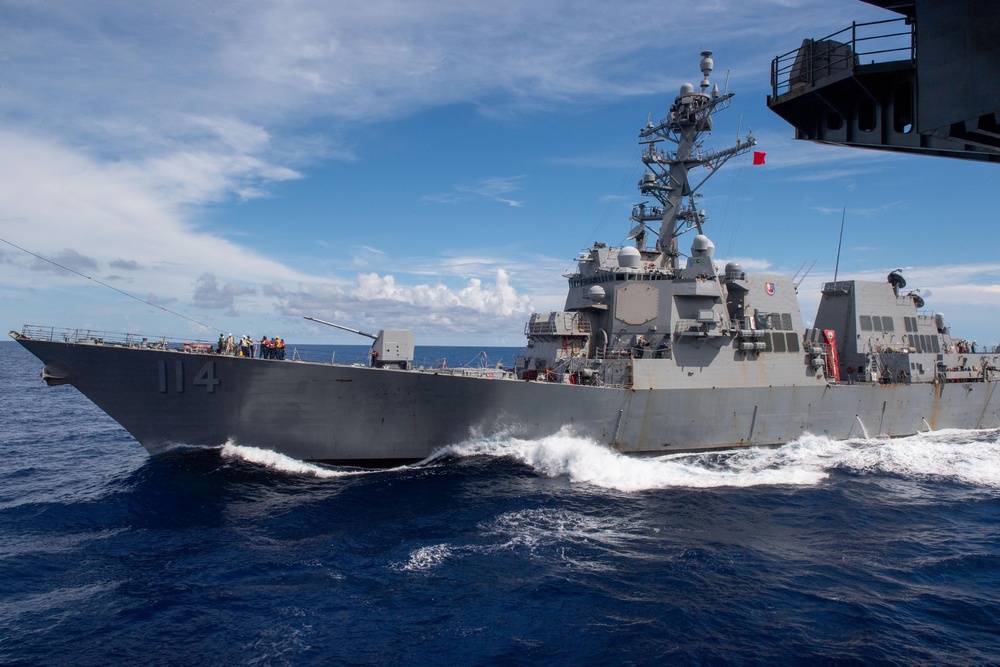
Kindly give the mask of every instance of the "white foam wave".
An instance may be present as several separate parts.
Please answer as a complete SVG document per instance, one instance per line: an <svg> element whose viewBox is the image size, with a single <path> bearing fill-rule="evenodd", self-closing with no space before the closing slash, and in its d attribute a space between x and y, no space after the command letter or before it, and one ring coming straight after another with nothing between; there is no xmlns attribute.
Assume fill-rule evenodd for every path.
<svg viewBox="0 0 1000 667"><path fill-rule="evenodd" d="M436 567L455 554L455 550L447 544L437 544L418 548L412 551L407 563L395 566L398 571L406 571L410 572L419 571L426 571Z"/></svg>
<svg viewBox="0 0 1000 667"><path fill-rule="evenodd" d="M642 531L630 520L620 516L590 515L575 511L563 509L540 508L506 512L482 528L486 534L506 536L507 540L495 546L499 549L525 547L532 551L556 544L564 545L571 544L585 545L589 548L606 549L620 554L627 550L627 545L641 538ZM593 565L588 565L587 569L594 569Z"/></svg>
<svg viewBox="0 0 1000 667"><path fill-rule="evenodd" d="M589 552L604 550L620 555L628 552L629 545L645 538L645 529L641 529L627 519L617 516L592 516L564 509L541 508L506 512L479 526L480 532L474 543L462 544L445 543L423 546L412 549L406 562L392 564L392 569L401 572L429 572L460 558L488 555L517 550L544 557L557 559L568 566L591 572L609 571L614 567L597 559L575 555L573 545L579 545Z"/></svg>
<svg viewBox="0 0 1000 667"><path fill-rule="evenodd" d="M910 478L941 479L976 486L1000 489L1000 430L972 432L961 430L949 430L881 442L876 446L855 448L842 458L841 466L863 473L884 473ZM970 438L975 433L978 437Z"/></svg>
<svg viewBox="0 0 1000 667"><path fill-rule="evenodd" d="M550 477L566 476L572 481L625 492L632 492L673 487L707 488L718 487L746 487L766 485L815 485L828 478L832 469L848 469L856 472L892 474L910 478L943 478L977 486L1000 488L1000 430L988 431L946 430L894 440L859 440L839 441L807 434L796 441L777 448L755 448L696 454L677 454L653 458L638 458L625 456L564 429L559 433L536 440L497 437L450 446L435 456L482 456L511 457Z"/></svg>
<svg viewBox="0 0 1000 667"><path fill-rule="evenodd" d="M237 445L230 440L221 447L221 453L222 457L238 459L285 473L314 476L320 478L335 478L370 474L378 471L358 470L336 470L298 460L272 451L254 447Z"/></svg>

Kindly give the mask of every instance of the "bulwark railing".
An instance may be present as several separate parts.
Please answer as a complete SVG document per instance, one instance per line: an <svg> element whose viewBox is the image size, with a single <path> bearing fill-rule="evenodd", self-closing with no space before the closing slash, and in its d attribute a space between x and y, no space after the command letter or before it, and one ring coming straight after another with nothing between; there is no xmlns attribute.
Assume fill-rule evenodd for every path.
<svg viewBox="0 0 1000 667"><path fill-rule="evenodd" d="M128 333L122 333L80 328L65 328L30 325L24 325L20 333L24 337L36 340L65 342L81 344L111 345L125 347L166 349L170 344L166 337L151 337ZM207 340L198 342L207 344Z"/></svg>
<svg viewBox="0 0 1000 667"><path fill-rule="evenodd" d="M773 99L799 88L806 88L818 81L838 73L848 71L853 72L857 66L886 62L915 61L916 47L914 25L904 18L874 22L857 23L820 39L806 39L800 47L776 57L772 63L771 82Z"/></svg>

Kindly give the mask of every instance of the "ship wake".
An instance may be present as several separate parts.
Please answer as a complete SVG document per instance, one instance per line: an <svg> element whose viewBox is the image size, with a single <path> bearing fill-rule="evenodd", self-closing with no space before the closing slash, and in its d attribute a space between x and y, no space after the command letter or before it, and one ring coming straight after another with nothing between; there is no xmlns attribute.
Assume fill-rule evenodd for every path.
<svg viewBox="0 0 1000 667"><path fill-rule="evenodd" d="M302 461L273 451L249 446L238 445L230 441L224 444L220 449L220 453L223 458L238 460L261 466L280 472L295 475L306 475L321 478L339 478L369 474L380 471L358 469L342 470L334 469L320 465Z"/></svg>
<svg viewBox="0 0 1000 667"><path fill-rule="evenodd" d="M512 459L549 478L567 478L570 482L628 493L669 488L702 488L774 486L816 486L836 473L916 480L943 481L1000 491L1000 430L944 430L896 439L856 439L841 441L808 434L786 445L771 448L759 447L700 453L674 454L657 457L626 456L565 429L553 435L529 441L505 434L476 439L443 448L415 466L424 468L452 459L483 457ZM220 448L221 456L293 475L304 475L320 478L339 478L414 469L412 465L391 469L339 469L302 461L268 450L228 442Z"/></svg>
<svg viewBox="0 0 1000 667"><path fill-rule="evenodd" d="M910 479L942 480L978 487L1000 489L1000 429L983 431L945 430L897 439L859 439L840 441L808 434L791 443L775 448L758 447L707 453L676 454L652 458L638 458L620 454L590 440L575 436L567 428L556 434L535 440L523 440L511 437L494 437L446 447L430 458L428 462L445 457L468 457L483 456L512 458L549 477L566 477L572 482L625 492L682 487L697 488L773 486L777 485L808 486L820 484L836 471L862 476L879 475Z"/></svg>

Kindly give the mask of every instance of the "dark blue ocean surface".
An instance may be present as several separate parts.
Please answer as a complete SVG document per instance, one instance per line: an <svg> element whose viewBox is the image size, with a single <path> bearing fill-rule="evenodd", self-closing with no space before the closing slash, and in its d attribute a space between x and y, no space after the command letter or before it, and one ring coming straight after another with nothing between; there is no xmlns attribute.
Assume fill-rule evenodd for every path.
<svg viewBox="0 0 1000 667"><path fill-rule="evenodd" d="M497 439L454 443L441 456L416 467L360 472L302 463L264 451L221 443L217 450L150 457L121 428L70 387L47 388L37 377L41 364L12 342L0 348L0 663L7 665L208 664L293 665L469 664L806 665L1000 664L1000 431L946 431L895 441L874 440L840 443L808 436L783 448L645 460L623 458L567 433L536 441Z"/></svg>

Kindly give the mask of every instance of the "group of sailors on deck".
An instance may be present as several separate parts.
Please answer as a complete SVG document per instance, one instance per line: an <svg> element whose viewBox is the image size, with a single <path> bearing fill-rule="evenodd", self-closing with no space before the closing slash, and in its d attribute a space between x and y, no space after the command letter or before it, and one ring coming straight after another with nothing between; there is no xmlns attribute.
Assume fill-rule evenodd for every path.
<svg viewBox="0 0 1000 667"><path fill-rule="evenodd" d="M276 335L273 339L268 339L265 335L261 340L258 346L259 357L267 359L277 359L281 360L285 359L285 341Z"/></svg>
<svg viewBox="0 0 1000 667"><path fill-rule="evenodd" d="M973 340L972 342L962 339L957 339L953 341L954 352L961 354L976 353L977 341Z"/></svg>
<svg viewBox="0 0 1000 667"><path fill-rule="evenodd" d="M238 342L230 332L228 335L220 334L216 350L217 354L232 356L252 357L257 356L263 359L274 359L283 360L285 356L285 341L277 336L270 339L265 335L256 345L251 335L243 335Z"/></svg>

